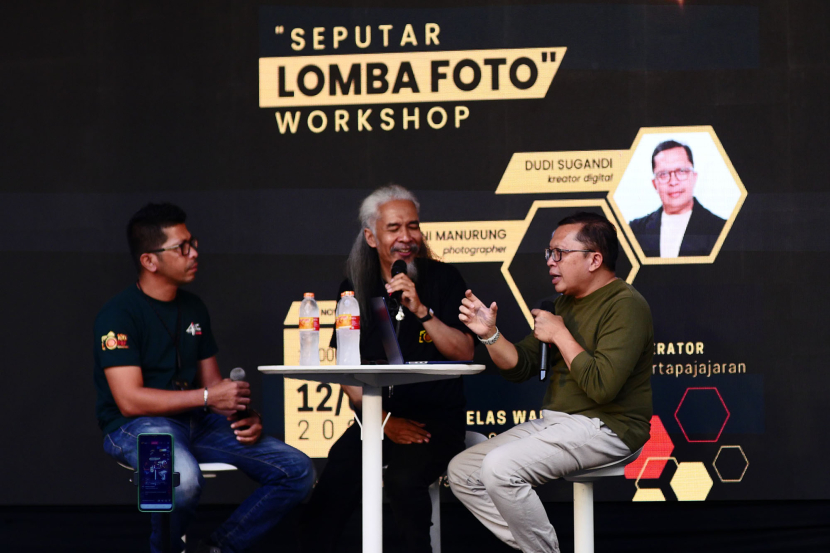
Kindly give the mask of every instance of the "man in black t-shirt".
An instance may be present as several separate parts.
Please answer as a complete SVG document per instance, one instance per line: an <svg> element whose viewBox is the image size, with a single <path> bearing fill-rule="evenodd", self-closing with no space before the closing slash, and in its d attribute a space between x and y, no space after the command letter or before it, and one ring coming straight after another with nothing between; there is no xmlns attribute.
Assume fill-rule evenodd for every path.
<svg viewBox="0 0 830 553"><path fill-rule="evenodd" d="M182 536L199 500L203 478L199 468L199 462L229 462L261 485L199 549L210 553L246 551L308 493L313 483L313 466L305 454L270 436L262 436L262 421L256 412L248 409L251 394L248 383L222 379L216 358L217 349L207 309L198 297L178 288L194 279L198 266L198 242L186 228L184 211L170 204L149 204L134 215L128 226L129 247L139 273L138 281L109 301L99 313L94 326L95 354L94 380L97 392L96 415L104 436L104 451L124 463L137 467L137 435L143 433L166 433L174 435L174 471L180 473L180 486L175 489L175 509L170 520L175 552L183 550ZM152 551L162 551L162 517L153 514Z"/></svg>
<svg viewBox="0 0 830 553"><path fill-rule="evenodd" d="M420 231L417 200L408 190L394 184L377 190L364 200L360 212L362 226L347 263L348 279L341 284L340 291L353 290L360 304L361 322L360 351L363 362L386 362L378 322L371 311L370 298L384 296L392 306L391 295L400 291L404 317L398 327L398 338L405 361L472 360L474 347L471 333L458 317L458 308L467 288L459 272L452 266L433 260ZM387 439L383 441L384 488L391 505L396 526L404 536L400 551L431 552L429 531L432 510L427 488L445 471L450 458L464 449L465 427L465 402L461 378L390 387L383 392L383 415L391 414L384 429ZM353 424L331 448L326 465L304 514L300 533L303 551L316 553L333 551L351 514L360 502L362 453L359 427ZM359 408L362 397L362 388L343 386L354 405ZM407 262L407 272L391 277L391 267L397 259ZM391 316L394 322L398 311L393 305ZM332 345L336 347L336 333Z"/></svg>

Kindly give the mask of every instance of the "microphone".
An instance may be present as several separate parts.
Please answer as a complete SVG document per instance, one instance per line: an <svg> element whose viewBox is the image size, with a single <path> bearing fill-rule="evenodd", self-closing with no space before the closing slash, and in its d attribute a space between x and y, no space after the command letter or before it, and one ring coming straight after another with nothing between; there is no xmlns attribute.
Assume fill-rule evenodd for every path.
<svg viewBox="0 0 830 553"><path fill-rule="evenodd" d="M396 320L401 321L404 317L401 301L402 301L402 291L399 290L392 293L390 297L390 301L393 311L397 305L397 311ZM399 274L407 274L407 266L405 261L401 260L396 260L391 267L391 277L393 278Z"/></svg>
<svg viewBox="0 0 830 553"><path fill-rule="evenodd" d="M549 344L540 341L540 381L546 380L549 362L548 355L550 348ZM555 314L555 306L553 302L549 300L545 300L540 304L540 309Z"/></svg>
<svg viewBox="0 0 830 553"><path fill-rule="evenodd" d="M237 367L232 369L230 373L230 379L236 382L245 381L246 375L245 371L242 367ZM247 407L243 410L238 412L239 418L246 418L250 415ZM241 427L240 430L249 428L247 426L245 427Z"/></svg>
<svg viewBox="0 0 830 553"><path fill-rule="evenodd" d="M393 264L391 268L391 277L393 278L399 274L403 274L407 273L407 266L405 261L401 260L396 260ZM402 297L402 291L396 291L391 295L391 299L399 305Z"/></svg>

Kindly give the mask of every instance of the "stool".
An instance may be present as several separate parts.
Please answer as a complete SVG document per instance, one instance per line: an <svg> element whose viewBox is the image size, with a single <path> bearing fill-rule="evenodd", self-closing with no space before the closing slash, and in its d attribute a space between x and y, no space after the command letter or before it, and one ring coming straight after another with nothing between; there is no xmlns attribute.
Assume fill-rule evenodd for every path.
<svg viewBox="0 0 830 553"><path fill-rule="evenodd" d="M441 530L440 507L440 487L446 480L446 474L429 486L429 493L432 506L432 524L430 530L430 540L433 553L441 553ZM465 439L465 449L471 447L489 439L483 434L476 432L467 431Z"/></svg>
<svg viewBox="0 0 830 553"><path fill-rule="evenodd" d="M200 463L199 466L204 479L215 478L217 472L234 471L238 469L233 465L225 463ZM126 464L116 460L117 464L123 468L129 470L132 475L130 481L137 486L137 482L133 480L135 478L136 472L134 468ZM181 536L182 541L186 543L186 535ZM173 484L178 485L175 480ZM177 472L175 476L179 476Z"/></svg>
<svg viewBox="0 0 830 553"><path fill-rule="evenodd" d="M238 470L234 465L224 463L200 463L199 465L203 478L215 478L217 472L232 471ZM126 464L116 460L117 464L123 468L128 470L134 473L136 469Z"/></svg>
<svg viewBox="0 0 830 553"><path fill-rule="evenodd" d="M644 448L640 448L629 456L614 462L599 466L574 472L564 476L564 479L574 483L574 553L594 553L593 495L593 482L603 477L624 475L625 466L637 459Z"/></svg>

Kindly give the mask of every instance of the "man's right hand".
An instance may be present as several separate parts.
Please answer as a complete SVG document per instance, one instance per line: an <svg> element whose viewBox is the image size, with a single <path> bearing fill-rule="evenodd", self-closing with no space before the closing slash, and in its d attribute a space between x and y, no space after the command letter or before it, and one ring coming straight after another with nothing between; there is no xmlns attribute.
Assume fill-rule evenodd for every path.
<svg viewBox="0 0 830 553"><path fill-rule="evenodd" d="M413 420L390 416L384 428L384 433L395 443L399 444L428 443L431 436L429 432L424 429L425 424Z"/></svg>
<svg viewBox="0 0 830 553"><path fill-rule="evenodd" d="M483 339L489 338L495 334L496 330L496 324L497 306L496 302L492 302L489 307L485 306L470 290L467 290L461 304L459 318L466 326L478 336Z"/></svg>
<svg viewBox="0 0 830 553"><path fill-rule="evenodd" d="M208 387L208 406L214 412L226 416L228 416L236 412L245 410L251 401L250 383L243 381L233 381L229 379L223 379L222 381L212 386Z"/></svg>

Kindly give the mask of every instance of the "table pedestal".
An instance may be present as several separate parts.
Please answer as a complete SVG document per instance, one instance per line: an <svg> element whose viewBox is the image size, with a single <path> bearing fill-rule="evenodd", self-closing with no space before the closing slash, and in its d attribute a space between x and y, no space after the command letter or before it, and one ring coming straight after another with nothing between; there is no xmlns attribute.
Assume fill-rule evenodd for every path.
<svg viewBox="0 0 830 553"><path fill-rule="evenodd" d="M382 441L383 437L382 422L382 388L364 385L363 389L362 408L363 417L362 422L362 483L363 504L362 511L363 517L362 528L363 552L382 552L382 485L383 481L382 468Z"/></svg>
<svg viewBox="0 0 830 553"><path fill-rule="evenodd" d="M413 365L319 366L260 366L259 371L265 374L277 374L298 379L358 386L363 387L362 412L362 441L363 553L382 553L382 481L382 442L383 438L382 387L454 378L464 375L473 375L483 371L485 366L460 364L438 365Z"/></svg>

